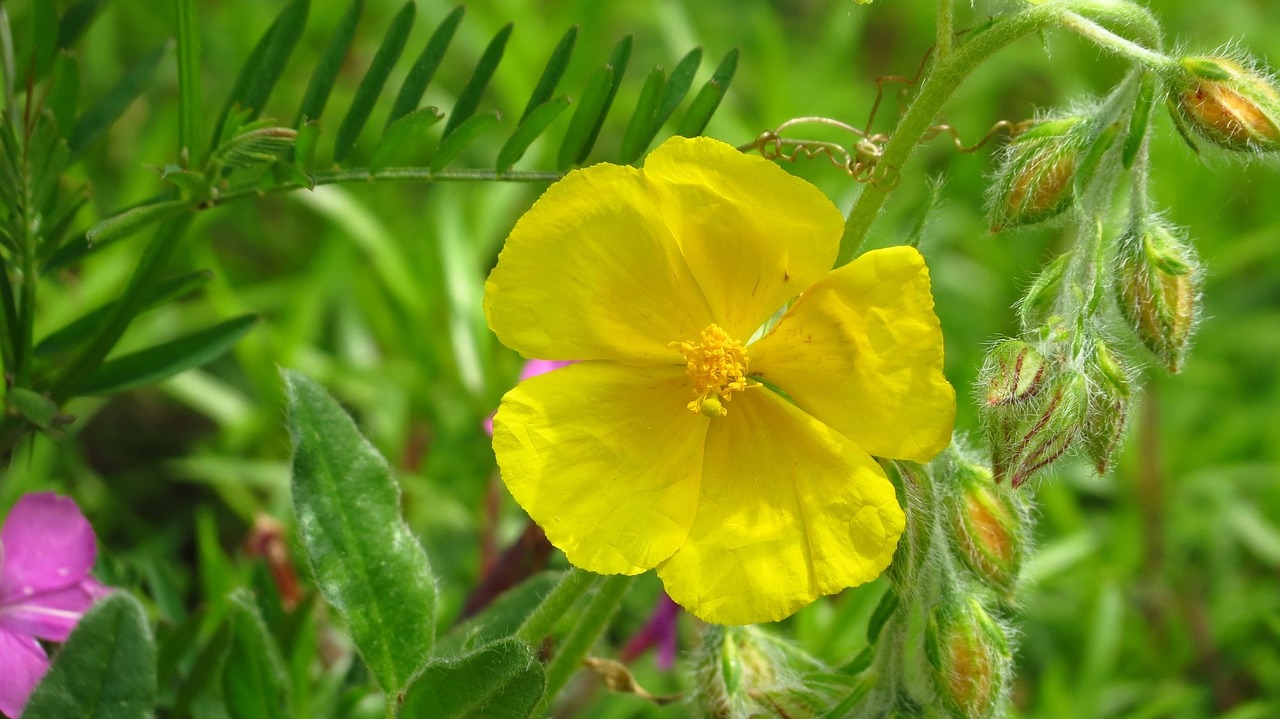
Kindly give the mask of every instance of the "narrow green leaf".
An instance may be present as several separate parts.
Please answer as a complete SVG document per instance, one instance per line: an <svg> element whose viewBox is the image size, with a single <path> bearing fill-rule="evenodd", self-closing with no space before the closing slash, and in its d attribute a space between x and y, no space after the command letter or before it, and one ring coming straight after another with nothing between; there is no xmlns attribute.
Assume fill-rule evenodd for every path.
<svg viewBox="0 0 1280 719"><path fill-rule="evenodd" d="M412 111L400 118L387 129L374 151L370 164L371 169L375 173L387 167L414 165L417 158L425 155L430 146L426 134L429 128L444 118L444 113L433 106Z"/></svg>
<svg viewBox="0 0 1280 719"><path fill-rule="evenodd" d="M386 123L388 129L401 118L418 108L418 104L434 76L462 18L465 10L464 6L460 5L455 7L436 29L410 70L400 89Z"/></svg>
<svg viewBox="0 0 1280 719"><path fill-rule="evenodd" d="M78 64L74 56L67 53L60 53L54 63L48 97L46 102L61 136L69 137L73 125L80 86L80 73Z"/></svg>
<svg viewBox="0 0 1280 719"><path fill-rule="evenodd" d="M223 617L217 621L214 634L197 655L189 673L185 676L183 682L178 690L171 716L184 717L189 715L191 706L217 676L231 642L232 637L230 623Z"/></svg>
<svg viewBox="0 0 1280 719"><path fill-rule="evenodd" d="M222 674L223 695L230 719L286 719L290 716L285 707L291 692L279 650L267 630L252 598L244 589L232 595L232 606L228 618L231 628L231 641Z"/></svg>
<svg viewBox="0 0 1280 719"><path fill-rule="evenodd" d="M97 246L117 241L133 234L147 225L177 216L190 210L191 204L188 200L168 200L141 205L100 221L86 232L86 241L89 246Z"/></svg>
<svg viewBox="0 0 1280 719"><path fill-rule="evenodd" d="M153 714L156 696L156 650L151 630L142 606L125 591L117 591L95 605L81 620L59 652L48 673L34 691L23 713L24 719L135 719Z"/></svg>
<svg viewBox="0 0 1280 719"><path fill-rule="evenodd" d="M532 93L519 121L522 126L527 121L534 111L546 104L553 96L560 80L567 68L576 40L579 28L575 25L567 30L553 51L535 88Z"/></svg>
<svg viewBox="0 0 1280 719"><path fill-rule="evenodd" d="M699 69L702 57L702 49L698 47L689 52L677 63L664 89L657 117L656 124L659 129L669 119L687 94Z"/></svg>
<svg viewBox="0 0 1280 719"><path fill-rule="evenodd" d="M470 653L453 658L433 661L414 677L404 697L401 719L525 719L530 716L542 697L546 682L543 668L528 645L516 639L503 639Z"/></svg>
<svg viewBox="0 0 1280 719"><path fill-rule="evenodd" d="M494 37L484 51L473 73L461 92L445 127L443 137L447 138L475 113L491 78L501 60L513 27L509 22Z"/></svg>
<svg viewBox="0 0 1280 719"><path fill-rule="evenodd" d="M69 234L79 212L88 202L93 197L86 183L59 200L56 211L47 219L47 227L37 257L42 264L59 249Z"/></svg>
<svg viewBox="0 0 1280 719"><path fill-rule="evenodd" d="M292 494L300 539L305 547L323 596L344 618L363 659L389 696L399 693L423 664L433 642L436 590L425 552L401 518L399 489L385 460L361 434L343 408L315 382L297 373L288 371L283 374L288 397L290 430L294 449Z"/></svg>
<svg viewBox="0 0 1280 719"><path fill-rule="evenodd" d="M316 168L317 158L318 142L321 132L321 127L317 121L308 120L299 127L294 150L294 160L303 172L311 172Z"/></svg>
<svg viewBox="0 0 1280 719"><path fill-rule="evenodd" d="M82 395L108 395L160 381L180 372L200 366L225 353L257 322L257 315L244 315L189 335L104 362L86 381L79 391Z"/></svg>
<svg viewBox="0 0 1280 719"><path fill-rule="evenodd" d="M613 69L612 82L606 97L597 115L594 123L575 161L579 164L585 162L597 139L620 86L628 64L633 42L633 36L627 33L615 47L609 61L609 66Z"/></svg>
<svg viewBox="0 0 1280 719"><path fill-rule="evenodd" d="M151 52L132 68L100 98L83 113L73 127L67 142L70 153L68 162L75 162L93 142L99 139L145 89L167 49L166 44Z"/></svg>
<svg viewBox="0 0 1280 719"><path fill-rule="evenodd" d="M215 146L222 140L224 127L228 117L237 107L249 111L246 120L253 120L260 115L274 87L283 73L289 59L303 31L309 11L309 0L295 0L283 9L255 47L241 69L216 123L211 144Z"/></svg>
<svg viewBox="0 0 1280 719"><path fill-rule="evenodd" d="M37 2L32 4L32 23L31 27L33 43L32 66L30 70L31 77L37 81L42 80L52 67L58 48L57 40L58 26L56 2Z"/></svg>
<svg viewBox="0 0 1280 719"><path fill-rule="evenodd" d="M500 120L498 112L489 112L473 116L464 122L453 133L443 137L437 150L430 160L430 168L434 171L441 170L451 162L469 145L479 136L497 126Z"/></svg>
<svg viewBox="0 0 1280 719"><path fill-rule="evenodd" d="M739 49L735 47L728 52L714 73L695 98L686 114L677 127L676 134L687 137L693 137L701 134L725 95L736 71L739 54Z"/></svg>
<svg viewBox="0 0 1280 719"><path fill-rule="evenodd" d="M664 88L666 84L664 69L658 66L653 68L646 80L632 116L625 131L620 151L619 162L623 164L631 164L641 157L647 149L659 127L657 121Z"/></svg>
<svg viewBox="0 0 1280 719"><path fill-rule="evenodd" d="M102 4L102 0L81 0L71 6L63 15L59 23L58 29L57 44L60 49L69 49L74 45L88 28Z"/></svg>
<svg viewBox="0 0 1280 719"><path fill-rule="evenodd" d="M179 147L180 157L185 158L189 166L201 166L196 145L201 115L200 100L200 42L198 13L196 0L176 0L178 80L179 92Z"/></svg>
<svg viewBox="0 0 1280 719"><path fill-rule="evenodd" d="M36 357L51 357L73 348L80 342L90 336L114 308L115 302L110 302L87 313L78 319L51 333L38 343L33 352ZM164 279L147 288L143 301L143 312L161 306L190 293L202 286L214 277L211 271L203 270Z"/></svg>
<svg viewBox="0 0 1280 719"><path fill-rule="evenodd" d="M304 123L320 119L343 62L351 44L364 7L364 0L353 0L346 10L314 69L305 92L301 106L293 124L295 128L301 129Z"/></svg>
<svg viewBox="0 0 1280 719"><path fill-rule="evenodd" d="M402 53L415 17L416 7L413 0L409 0L395 16L365 75L357 89L352 103L338 130L335 142L334 160L339 163L348 156L368 119L389 75Z"/></svg>
<svg viewBox="0 0 1280 719"><path fill-rule="evenodd" d="M571 119L560 147L557 163L558 170L567 170L583 154L582 149L586 144L590 133L595 124L595 120L604 106L612 86L613 68L606 65L593 74Z"/></svg>
<svg viewBox="0 0 1280 719"><path fill-rule="evenodd" d="M499 172L504 172L512 167L525 153L534 140L544 132L550 125L570 104L568 98L561 97L549 101L538 107L523 120L512 135L499 151L496 166Z"/></svg>
<svg viewBox="0 0 1280 719"><path fill-rule="evenodd" d="M161 625L157 642L157 686L168 686L177 676L179 670L185 663L186 658L194 653L203 623L207 615L207 609L202 607L195 610L179 623L175 625Z"/></svg>
<svg viewBox="0 0 1280 719"><path fill-rule="evenodd" d="M866 637L868 644L874 644L877 640L885 625L896 611L900 602L898 596L890 587L882 596L869 619Z"/></svg>
<svg viewBox="0 0 1280 719"><path fill-rule="evenodd" d="M54 420L58 413L58 406L49 398L36 392L19 387L12 387L7 390L5 397L6 404L36 426L46 430L52 428Z"/></svg>
<svg viewBox="0 0 1280 719"><path fill-rule="evenodd" d="M1147 72L1142 75L1134 109L1130 119L1130 123L1122 155L1123 166L1127 170L1131 168L1147 136L1150 114L1154 103L1155 79L1151 73Z"/></svg>

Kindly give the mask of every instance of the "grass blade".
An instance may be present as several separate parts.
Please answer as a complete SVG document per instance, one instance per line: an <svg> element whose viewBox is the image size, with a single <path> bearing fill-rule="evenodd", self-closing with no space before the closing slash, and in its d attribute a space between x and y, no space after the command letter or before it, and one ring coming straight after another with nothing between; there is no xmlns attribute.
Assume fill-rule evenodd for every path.
<svg viewBox="0 0 1280 719"><path fill-rule="evenodd" d="M430 146L423 141L427 131L444 117L444 113L434 107L426 107L409 113L392 124L384 134L374 151L370 165L373 172L392 166L413 166L416 151L420 155Z"/></svg>
<svg viewBox="0 0 1280 719"><path fill-rule="evenodd" d="M51 68L58 49L57 39L58 31L58 22L55 2L37 2L32 5L31 31L33 39L31 77L36 81L42 80Z"/></svg>
<svg viewBox="0 0 1280 719"><path fill-rule="evenodd" d="M215 125L211 146L216 146L223 138L223 130L228 117L237 107L248 111L242 122L252 121L258 117L281 75L303 31L309 10L309 0L295 0L284 8L253 50L240 71Z"/></svg>
<svg viewBox="0 0 1280 719"><path fill-rule="evenodd" d="M77 159L116 122L123 113L146 88L154 72L167 50L167 46L161 46L147 55L80 116L72 130L68 142L68 165Z"/></svg>
<svg viewBox="0 0 1280 719"><path fill-rule="evenodd" d="M521 159L529 147L570 104L568 98L562 97L544 103L522 120L516 130L499 151L496 166L498 172L505 172Z"/></svg>
<svg viewBox="0 0 1280 719"><path fill-rule="evenodd" d="M508 40L514 26L508 22L494 37L484 51L472 75L460 94L444 130L443 137L446 138L456 130L474 114L493 74L501 60Z"/></svg>
<svg viewBox="0 0 1280 719"><path fill-rule="evenodd" d="M657 117L656 124L659 129L669 119L687 94L699 69L702 57L702 48L694 48L679 61L673 70L664 90Z"/></svg>
<svg viewBox="0 0 1280 719"><path fill-rule="evenodd" d="M739 54L739 49L735 47L727 53L714 73L695 98L686 114L677 127L676 134L687 137L700 136L725 95L736 71Z"/></svg>
<svg viewBox="0 0 1280 719"><path fill-rule="evenodd" d="M81 0L68 8L59 21L57 41L58 49L69 49L74 45L88 28L102 4L102 0Z"/></svg>
<svg viewBox="0 0 1280 719"><path fill-rule="evenodd" d="M318 120L322 114L343 61L351 44L364 7L364 0L353 0L346 10L314 69L305 92L301 106L293 124L295 128L301 128L303 124L310 120Z"/></svg>
<svg viewBox="0 0 1280 719"><path fill-rule="evenodd" d="M548 102L554 94L559 82L567 68L576 40L578 32L578 26L572 26L565 33L553 51L533 92L521 116L519 123L523 125L536 110Z"/></svg>
<svg viewBox="0 0 1280 719"><path fill-rule="evenodd" d="M434 76L463 16L465 7L460 5L454 8L435 30L424 49L415 62L401 87L387 120L386 127L389 128L401 118L417 109L418 104Z"/></svg>
<svg viewBox="0 0 1280 719"><path fill-rule="evenodd" d="M289 716L286 705L291 692L280 651L268 630L249 590L241 589L232 594L228 621L231 628L231 640L222 673L222 683L226 706L232 719L285 719Z"/></svg>
<svg viewBox="0 0 1280 719"><path fill-rule="evenodd" d="M357 89L352 103L338 130L335 142L334 157L335 162L341 162L349 155L360 132L366 123L391 71L402 53L415 17L416 6L412 0L408 0L394 17L365 75Z"/></svg>
<svg viewBox="0 0 1280 719"><path fill-rule="evenodd" d="M200 47L196 0L177 0L177 49L179 96L179 150L184 166L191 166L191 160L196 159L195 166L200 166L195 143L199 127L200 111L200 73L199 69Z"/></svg>
<svg viewBox="0 0 1280 719"><path fill-rule="evenodd" d="M438 171L442 169L455 159L459 154L479 136L497 126L501 116L496 112L490 112L472 116L466 121L453 133L442 138L439 147L432 157L430 163L431 170Z"/></svg>
<svg viewBox="0 0 1280 719"><path fill-rule="evenodd" d="M104 362L86 381L79 393L87 395L107 395L158 382L180 372L200 366L220 356L232 347L258 320L257 315L244 315L198 332Z"/></svg>
<svg viewBox="0 0 1280 719"><path fill-rule="evenodd" d="M664 70L659 66L654 68L647 77L634 111L623 136L619 159L621 164L631 164L641 157L647 149L658 129L657 118L666 82Z"/></svg>
<svg viewBox="0 0 1280 719"><path fill-rule="evenodd" d="M38 343L32 353L37 357L47 358L74 348L79 342L87 338L97 326L99 326L114 308L115 302L110 302L89 312L61 328L51 333ZM165 279L148 288L144 294L139 314L163 305L191 293L211 280L213 275L210 271L204 270Z"/></svg>

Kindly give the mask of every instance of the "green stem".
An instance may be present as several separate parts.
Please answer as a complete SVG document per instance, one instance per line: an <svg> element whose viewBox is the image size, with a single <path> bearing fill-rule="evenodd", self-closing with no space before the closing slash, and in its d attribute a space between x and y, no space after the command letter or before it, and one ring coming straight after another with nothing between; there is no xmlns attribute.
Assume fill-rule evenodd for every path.
<svg viewBox="0 0 1280 719"><path fill-rule="evenodd" d="M604 578L573 630L564 640L547 669L547 682L543 702L544 706L550 703L581 665L595 643L604 632L630 586L634 580L633 576L615 575Z"/></svg>
<svg viewBox="0 0 1280 719"><path fill-rule="evenodd" d="M949 60L953 50L954 34L954 15L953 0L937 0L936 35L936 45L935 56L938 62L945 62Z"/></svg>
<svg viewBox="0 0 1280 719"><path fill-rule="evenodd" d="M510 182L554 182L562 177L564 173L552 172L499 172L492 170L446 170L434 171L428 168L407 167L403 168L388 168L375 171L369 168L340 169L313 173L311 178L315 186L359 182L433 182L442 181L487 182L495 181ZM220 193L205 206L214 206L248 196L260 196L268 192L290 191L307 187L301 183L289 182L264 189L253 183L233 187Z"/></svg>
<svg viewBox="0 0 1280 719"><path fill-rule="evenodd" d="M917 95L891 135L876 166L872 179L861 192L846 221L835 266L847 264L859 251L871 227L898 181L903 168L944 105L972 71L1001 49L1026 35L1060 26L1073 30L1096 42L1108 41L1107 47L1118 52L1136 51L1134 59L1146 63L1154 53L1132 42L1116 43L1110 39L1124 40L1097 23L1102 22L1128 27L1134 25L1144 32L1144 39L1159 41L1158 37L1152 38L1143 10L1127 3L1105 3L1094 0L1053 0L1008 16L988 27L970 34L967 40L956 48L949 61L939 61L923 82ZM1094 28L1101 30L1111 37L1101 39L1094 33Z"/></svg>
<svg viewBox="0 0 1280 719"><path fill-rule="evenodd" d="M1172 65L1177 61L1162 53L1151 50L1108 30L1094 21L1073 13L1065 13L1064 22L1066 27L1091 40L1100 47L1155 69L1161 69Z"/></svg>
<svg viewBox="0 0 1280 719"><path fill-rule="evenodd" d="M556 587L545 597L540 605L528 616L515 633L516 637L533 646L540 644L551 632L554 627L564 616L576 601L603 577L573 566L564 576Z"/></svg>
<svg viewBox="0 0 1280 719"><path fill-rule="evenodd" d="M200 167L200 158L196 156L195 144L199 125L200 87L199 60L200 50L196 0L176 0L177 28L177 50L179 93L179 155L184 167Z"/></svg>
<svg viewBox="0 0 1280 719"><path fill-rule="evenodd" d="M83 383L99 366L114 347L144 303L146 291L151 287L172 256L194 217L194 213L185 213L161 224L135 269L128 284L99 329L77 356L58 375L50 391L51 400L60 405L72 397Z"/></svg>

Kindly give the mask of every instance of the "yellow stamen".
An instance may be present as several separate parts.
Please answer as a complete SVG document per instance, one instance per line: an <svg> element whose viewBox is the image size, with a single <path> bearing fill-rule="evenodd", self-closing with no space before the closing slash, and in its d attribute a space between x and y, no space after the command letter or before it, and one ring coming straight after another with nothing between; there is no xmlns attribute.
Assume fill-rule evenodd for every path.
<svg viewBox="0 0 1280 719"><path fill-rule="evenodd" d="M687 363L687 372L694 385L693 392L694 398L687 406L690 411L715 417L728 415L724 406L732 397L732 393L758 384L747 379L749 359L746 350L740 341L731 338L723 328L713 323L701 332L701 342L685 341L679 343L679 348Z"/></svg>

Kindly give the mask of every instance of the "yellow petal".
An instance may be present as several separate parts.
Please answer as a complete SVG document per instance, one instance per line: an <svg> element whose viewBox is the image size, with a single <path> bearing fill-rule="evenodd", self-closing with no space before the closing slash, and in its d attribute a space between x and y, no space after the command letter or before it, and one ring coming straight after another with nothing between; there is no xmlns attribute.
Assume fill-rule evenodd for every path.
<svg viewBox="0 0 1280 719"><path fill-rule="evenodd" d="M651 195L648 185L637 169L612 165L598 165L573 172L551 186L516 224L486 284L485 309L489 324L503 343L530 358L558 360L618 359L681 363L680 353L668 343L694 337L713 320L709 309Z"/></svg>
<svg viewBox="0 0 1280 719"><path fill-rule="evenodd" d="M493 445L503 479L514 498L545 531L551 542L576 566L602 574L636 574L651 568L671 555L685 540L696 510L707 418L686 409L690 391L684 367L636 367L607 362L578 363L525 381L504 396L494 421Z"/></svg>
<svg viewBox="0 0 1280 719"><path fill-rule="evenodd" d="M955 413L955 393L943 374L943 339L930 292L928 272L920 253L910 247L895 247L867 253L818 282L801 296L770 334L749 347L752 372L783 390L805 411L850 438L873 456L927 462L950 443Z"/></svg>
<svg viewBox="0 0 1280 719"><path fill-rule="evenodd" d="M759 326L781 306L827 272L834 261L843 227L843 216L820 190L761 157L743 154L731 146L709 138L673 138L654 150L645 162L644 173L658 193L663 213L719 324L733 337L745 342Z"/></svg>
<svg viewBox="0 0 1280 719"><path fill-rule="evenodd" d="M771 391L759 387L735 396L727 416L710 422L697 516L686 543L657 569L670 597L704 621L723 624L742 624L780 620L819 597L874 579L888 566L905 521L892 486L878 465L851 441L807 415Z"/></svg>

